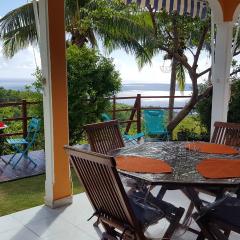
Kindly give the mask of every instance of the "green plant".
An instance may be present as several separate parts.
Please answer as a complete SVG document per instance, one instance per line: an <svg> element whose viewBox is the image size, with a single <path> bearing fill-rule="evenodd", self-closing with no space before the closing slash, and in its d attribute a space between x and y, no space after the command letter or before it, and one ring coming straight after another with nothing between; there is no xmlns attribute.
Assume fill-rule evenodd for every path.
<svg viewBox="0 0 240 240"><path fill-rule="evenodd" d="M231 122L240 122L240 110L239 106L240 98L240 79L235 79L232 81L231 90L231 95L229 104L228 121ZM199 115L201 124L206 127L208 134L210 134L211 126L211 119L212 101L212 97L210 94L210 96L200 101L196 106L196 110ZM200 88L202 92L210 85L208 83L203 83Z"/></svg>
<svg viewBox="0 0 240 240"><path fill-rule="evenodd" d="M121 86L121 80L118 72L114 69L114 65L112 64L111 59L104 57L95 50L87 48L86 46L79 48L75 45L73 45L68 48L67 53L68 80L69 100L69 114L70 136L71 143L75 143L80 141L82 136L82 126L88 123L96 122L100 118L100 114L106 111L109 106L110 102L107 98L119 91Z"/></svg>

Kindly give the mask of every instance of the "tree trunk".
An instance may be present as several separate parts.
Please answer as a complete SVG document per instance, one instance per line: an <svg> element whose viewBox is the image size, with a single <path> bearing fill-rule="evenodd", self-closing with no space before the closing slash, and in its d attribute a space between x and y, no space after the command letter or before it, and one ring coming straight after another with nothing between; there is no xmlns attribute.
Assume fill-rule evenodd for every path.
<svg viewBox="0 0 240 240"><path fill-rule="evenodd" d="M197 77L195 74L191 76L192 84L192 88L193 92L190 100L184 107L172 120L168 125L167 127L169 131L173 131L176 126L187 116L194 107L198 101L199 100L198 95L198 88L197 81Z"/></svg>
<svg viewBox="0 0 240 240"><path fill-rule="evenodd" d="M172 121L173 117L174 110L173 110L175 99L174 100L176 85L176 73L177 65L177 61L173 56L172 63L171 73L170 90L169 106L168 123L170 123Z"/></svg>

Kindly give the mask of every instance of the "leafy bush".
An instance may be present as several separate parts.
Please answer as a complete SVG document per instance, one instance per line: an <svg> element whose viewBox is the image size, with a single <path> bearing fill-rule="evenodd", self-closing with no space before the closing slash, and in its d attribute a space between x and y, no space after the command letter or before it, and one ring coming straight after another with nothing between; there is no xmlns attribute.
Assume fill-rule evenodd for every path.
<svg viewBox="0 0 240 240"><path fill-rule="evenodd" d="M229 106L228 118L228 122L240 122L240 110L239 106L240 100L240 79L236 79L232 81L231 90L231 96ZM196 109L199 115L201 123L205 126L209 134L210 134L211 124L211 120L212 100L212 96L208 97L209 98L204 99L197 104ZM202 83L200 90L203 91L209 85L207 83L203 84Z"/></svg>
<svg viewBox="0 0 240 240"><path fill-rule="evenodd" d="M84 124L95 122L99 119L101 113L105 111L109 107L110 101L105 98L108 97L120 90L121 84L121 80L119 74L115 69L111 59L104 57L95 50L87 48L86 46L79 48L73 45L68 48L67 53L68 83L69 99L69 114L70 136L71 143L76 143L80 141L82 136L82 128Z"/></svg>
<svg viewBox="0 0 240 240"><path fill-rule="evenodd" d="M236 122L236 123L240 122L240 106L239 108L240 100L240 79L235 79L233 82L231 89L231 94L229 110L228 115L228 121L231 122Z"/></svg>

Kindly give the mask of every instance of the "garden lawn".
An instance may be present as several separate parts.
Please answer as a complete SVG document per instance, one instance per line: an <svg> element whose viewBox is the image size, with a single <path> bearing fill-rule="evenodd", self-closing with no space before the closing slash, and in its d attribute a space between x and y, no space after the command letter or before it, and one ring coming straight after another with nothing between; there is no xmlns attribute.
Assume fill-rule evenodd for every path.
<svg viewBox="0 0 240 240"><path fill-rule="evenodd" d="M23 179L5 183L0 183L0 216L6 215L11 213L30 208L40 205L44 204L44 199L45 191L44 187L45 183L45 175L42 175ZM73 188L73 194L77 194L84 191L83 187L79 183L75 173L72 170Z"/></svg>

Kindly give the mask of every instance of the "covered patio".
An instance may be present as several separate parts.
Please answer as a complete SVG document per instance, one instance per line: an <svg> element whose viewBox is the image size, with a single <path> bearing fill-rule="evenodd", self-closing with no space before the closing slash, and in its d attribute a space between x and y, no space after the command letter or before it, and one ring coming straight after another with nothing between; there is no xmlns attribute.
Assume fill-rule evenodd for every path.
<svg viewBox="0 0 240 240"><path fill-rule="evenodd" d="M67 83L65 47L64 1L62 0L57 4L53 1L39 0L39 23L40 44L43 74L45 78L44 89L44 112L46 164L46 196L45 201L48 206L54 207L71 202L71 181L69 173L69 163L66 155L62 147L68 143L68 122L67 99ZM216 30L216 41L214 45L212 73L213 91L212 116L212 127L215 121L227 122L227 116L230 92L230 82L229 78L232 56L233 28L238 19L240 8L240 0L235 0L230 2L225 0L209 0L208 3L212 12L212 22L215 26ZM142 1L143 5L146 2Z"/></svg>
<svg viewBox="0 0 240 240"><path fill-rule="evenodd" d="M35 9L36 18L39 23L39 34L42 65L42 69L44 77L44 115L45 137L46 175L45 190L46 188L45 201L45 205L0 218L0 239L6 240L31 239L87 239L100 239L100 237L96 232L92 226L93 221L87 222L86 219L91 216L93 212L85 194L81 194L73 197L69 161L63 147L69 143L68 134L67 83L65 40L64 5L64 0L39 0L39 11ZM227 122L228 107L230 92L230 81L229 79L232 57L233 28L238 19L240 8L240 0L207 0L212 12L212 23L216 32L216 40L213 45L214 49L213 53L212 78L213 90L212 113L212 126L216 121ZM189 206L189 201L181 193L168 191L165 198L173 203L177 206ZM180 239L185 240L197 238L189 232L183 233L176 232L173 239ZM237 239L240 237L233 234L230 239ZM152 3L157 1L147 1Z"/></svg>

